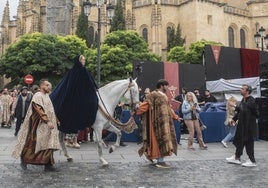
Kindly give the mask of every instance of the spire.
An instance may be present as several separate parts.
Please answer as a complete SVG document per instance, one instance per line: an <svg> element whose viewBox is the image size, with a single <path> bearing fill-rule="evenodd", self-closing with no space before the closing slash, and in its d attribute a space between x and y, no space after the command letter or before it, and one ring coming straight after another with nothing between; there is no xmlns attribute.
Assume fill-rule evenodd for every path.
<svg viewBox="0 0 268 188"><path fill-rule="evenodd" d="M6 5L4 9L4 11L1 25L8 25L10 18L9 2L8 0L7 0Z"/></svg>

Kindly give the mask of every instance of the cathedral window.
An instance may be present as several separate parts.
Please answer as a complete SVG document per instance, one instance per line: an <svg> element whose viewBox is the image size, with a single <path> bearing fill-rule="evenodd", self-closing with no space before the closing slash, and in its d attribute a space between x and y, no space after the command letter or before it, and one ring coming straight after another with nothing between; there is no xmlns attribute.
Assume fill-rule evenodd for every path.
<svg viewBox="0 0 268 188"><path fill-rule="evenodd" d="M234 44L234 40L235 42L234 37L234 29L231 27L228 28L228 33L229 47L235 47Z"/></svg>
<svg viewBox="0 0 268 188"><path fill-rule="evenodd" d="M246 48L246 37L245 30L244 29L240 29L240 42L241 48Z"/></svg>
<svg viewBox="0 0 268 188"><path fill-rule="evenodd" d="M145 27L142 31L142 35L145 41L148 43L148 29L146 28Z"/></svg>
<svg viewBox="0 0 268 188"><path fill-rule="evenodd" d="M169 44L172 31L172 28L170 26L166 28L168 29L166 30L167 34L167 44Z"/></svg>

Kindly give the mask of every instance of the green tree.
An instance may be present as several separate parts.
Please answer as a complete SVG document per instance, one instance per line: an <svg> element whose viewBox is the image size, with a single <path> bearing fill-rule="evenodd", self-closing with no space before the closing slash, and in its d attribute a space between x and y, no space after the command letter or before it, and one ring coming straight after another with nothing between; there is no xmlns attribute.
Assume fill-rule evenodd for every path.
<svg viewBox="0 0 268 188"><path fill-rule="evenodd" d="M42 78L49 78L53 85L57 84L57 83L62 77L68 68L72 67L73 58L79 54L84 54L87 49L86 42L75 36L60 36L37 33L27 34L23 36L16 42L7 48L5 53L2 58L0 64L0 74L4 75L8 78L11 78L13 85L23 84L23 77L28 73L32 74L37 82Z"/></svg>
<svg viewBox="0 0 268 188"><path fill-rule="evenodd" d="M185 63L186 61L186 53L185 48L180 46L177 46L173 48L169 51L167 59L168 59L168 61L174 62Z"/></svg>
<svg viewBox="0 0 268 188"><path fill-rule="evenodd" d="M119 0L116 5L115 8L115 13L113 18L111 22L110 32L121 30L126 30L125 16L124 15L123 11L122 0Z"/></svg>
<svg viewBox="0 0 268 188"><path fill-rule="evenodd" d="M133 68L131 63L135 60L147 61L145 60L156 62L160 61L160 57L156 55L149 52L147 42L146 44L145 40L134 31L116 31L107 35L104 42L101 46L101 83L102 85L115 80L125 78L131 73ZM86 55L89 62L87 66L92 72L96 76L97 64L97 49L90 49Z"/></svg>
<svg viewBox="0 0 268 188"><path fill-rule="evenodd" d="M84 11L82 7L81 12L78 18L77 26L76 35L82 39L84 39L85 40L88 47L91 47L93 43L94 36L90 36L88 23L88 19L86 15L85 16Z"/></svg>
<svg viewBox="0 0 268 188"><path fill-rule="evenodd" d="M189 48L189 51L185 51L185 49L183 48L176 47L172 48L168 54L168 61L170 61L182 63L201 64L202 64L203 53L205 45L213 45L222 46L222 44L218 42L202 40L191 44Z"/></svg>
<svg viewBox="0 0 268 188"><path fill-rule="evenodd" d="M167 40L168 47L167 45L167 49L169 52L171 48L178 46L184 46L185 42L185 38L182 38L181 33L181 28L179 23L177 27L176 33L175 34L175 30L176 29L172 28L171 29L167 36L168 36L168 42Z"/></svg>

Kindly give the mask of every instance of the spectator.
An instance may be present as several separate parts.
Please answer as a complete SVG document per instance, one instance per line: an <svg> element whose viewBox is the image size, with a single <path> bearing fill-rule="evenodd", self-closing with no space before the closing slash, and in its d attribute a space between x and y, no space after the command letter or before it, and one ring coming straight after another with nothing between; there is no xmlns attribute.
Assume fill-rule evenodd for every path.
<svg viewBox="0 0 268 188"><path fill-rule="evenodd" d="M224 123L226 127L227 136L226 134L226 136L221 142L226 149L227 147L227 142L230 142L234 137L236 130L236 123L232 123L232 120L235 114L235 107L237 100L232 96L227 100L226 107L226 119Z"/></svg>
<svg viewBox="0 0 268 188"><path fill-rule="evenodd" d="M217 102L217 99L212 95L211 95L209 90L205 90L205 99L204 97L205 103L212 102Z"/></svg>
<svg viewBox="0 0 268 188"><path fill-rule="evenodd" d="M194 91L194 93L197 99L198 104L201 108L205 103L205 99L204 98L200 93L200 89L199 88L195 88Z"/></svg>
<svg viewBox="0 0 268 188"><path fill-rule="evenodd" d="M30 93L28 93L28 87L24 86L25 87L22 87L21 91L17 99L14 103L15 103L14 106L15 109L14 110L12 113L17 120L16 121L16 126L14 136L17 136L20 129L21 125L23 122L29 106L32 99L32 94Z"/></svg>
<svg viewBox="0 0 268 188"><path fill-rule="evenodd" d="M196 131L198 140L199 146L201 149L207 149L207 147L204 142L202 136L202 134L199 121L199 113L201 110L197 102L197 100L195 96L192 92L188 92L186 95L186 100L183 102L182 107L183 118L187 126L189 132L188 143L188 149L195 150L195 149L193 146L193 140L195 131Z"/></svg>

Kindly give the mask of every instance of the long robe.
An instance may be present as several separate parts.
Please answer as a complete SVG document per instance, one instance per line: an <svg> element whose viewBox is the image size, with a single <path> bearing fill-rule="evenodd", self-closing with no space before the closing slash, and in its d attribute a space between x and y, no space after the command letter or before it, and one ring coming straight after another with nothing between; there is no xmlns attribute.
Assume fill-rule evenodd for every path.
<svg viewBox="0 0 268 188"><path fill-rule="evenodd" d="M56 87L53 91L50 96L55 109L56 115L59 120L61 125L59 128L59 130L65 133L76 133L80 130L84 130L86 127L90 127L95 121L96 115L98 108L98 98L96 93L97 87L95 83L93 78L88 71L79 61L79 55L74 60L74 64L73 68L69 70L62 80Z"/></svg>
<svg viewBox="0 0 268 188"><path fill-rule="evenodd" d="M140 148L139 153L140 156L144 154L149 159L155 159L166 156L170 156L173 153L177 155L177 141L176 136L173 119L178 119L174 112L171 108L167 98L164 94L156 90L147 96L145 101L141 104L136 113L139 115L143 114L142 117L142 130L143 146Z"/></svg>
<svg viewBox="0 0 268 188"><path fill-rule="evenodd" d="M237 113L233 119L236 121L238 120L238 122L236 132L233 143L235 144L233 145L239 145L239 143L242 143L247 140L255 137L257 133L257 130L256 119L258 115L257 107L256 106L255 99L251 96L250 96L245 99L242 100L240 104L236 109Z"/></svg>
<svg viewBox="0 0 268 188"><path fill-rule="evenodd" d="M50 99L48 94L44 94L41 92L37 92L33 97L28 110L20 131L18 137L18 141L16 145L12 154L13 157L17 158L21 157L25 163L32 164L46 164L51 163L52 165L54 161L52 156L53 151L60 149L59 137L58 136L57 121L54 110L53 105ZM49 129L47 123L49 121L53 123L55 129Z"/></svg>
<svg viewBox="0 0 268 188"><path fill-rule="evenodd" d="M2 94L2 96L0 96L0 98L2 105L1 113L1 117L0 119L1 123L5 123L8 124L10 120L11 112L11 106L13 101L11 96L7 94Z"/></svg>

